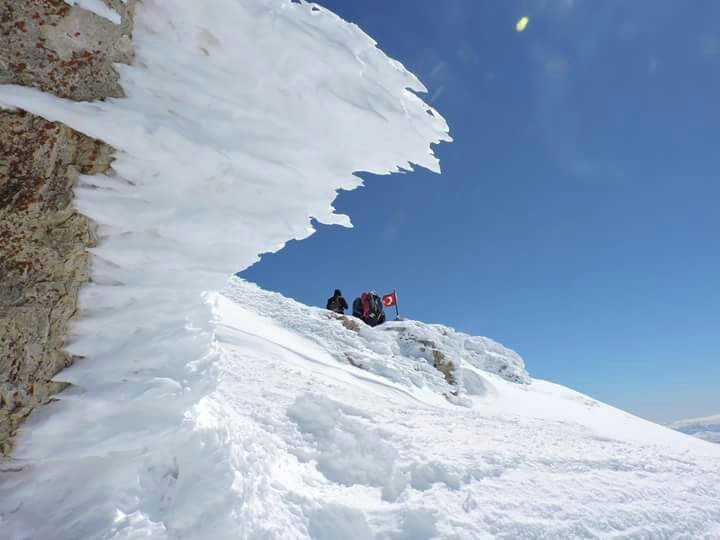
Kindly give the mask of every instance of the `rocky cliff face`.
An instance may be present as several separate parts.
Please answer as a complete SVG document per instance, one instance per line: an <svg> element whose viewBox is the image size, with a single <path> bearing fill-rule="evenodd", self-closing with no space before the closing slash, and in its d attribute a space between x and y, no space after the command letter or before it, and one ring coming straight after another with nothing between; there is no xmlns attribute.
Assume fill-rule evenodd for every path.
<svg viewBox="0 0 720 540"><path fill-rule="evenodd" d="M87 250L93 243L92 224L73 207L73 187L80 174L111 173L112 148L58 123L54 123L22 111L0 111L0 457L9 455L13 438L23 420L38 406L46 403L66 385L54 377L74 360L62 350L71 319L76 315L79 287L90 279L91 257ZM0 0L0 84L23 84L73 100L93 100L124 95L112 63L132 61L131 33L134 2L124 3L120 0L104 0L107 5L121 15L121 24L116 24L94 13L67 4L61 0Z"/></svg>

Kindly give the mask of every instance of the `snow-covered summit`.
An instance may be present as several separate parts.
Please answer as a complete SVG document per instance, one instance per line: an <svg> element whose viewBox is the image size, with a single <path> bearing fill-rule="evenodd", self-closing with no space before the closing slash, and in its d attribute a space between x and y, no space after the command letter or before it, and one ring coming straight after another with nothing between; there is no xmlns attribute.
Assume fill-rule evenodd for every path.
<svg viewBox="0 0 720 540"><path fill-rule="evenodd" d="M351 317L340 317L326 310L309 307L275 293L265 291L238 278L233 278L223 293L242 305L288 329L308 337L330 351L337 360L379 374L399 383L418 386L430 385L440 393L448 390L447 384L454 385L452 390L473 393L481 391L481 376L487 371L512 382L528 384L530 379L520 355L488 338L470 336L439 324L426 324L415 321L394 321L372 328Z"/></svg>
<svg viewBox="0 0 720 540"><path fill-rule="evenodd" d="M710 442L720 443L720 414L706 417L681 420L668 425L673 429L691 435Z"/></svg>

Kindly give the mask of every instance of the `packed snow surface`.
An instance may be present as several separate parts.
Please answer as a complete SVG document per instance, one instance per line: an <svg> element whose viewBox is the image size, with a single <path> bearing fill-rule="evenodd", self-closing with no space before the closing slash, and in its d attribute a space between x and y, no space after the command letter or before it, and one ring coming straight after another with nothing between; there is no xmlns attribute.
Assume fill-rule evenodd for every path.
<svg viewBox="0 0 720 540"><path fill-rule="evenodd" d="M34 418L18 461L32 466L7 478L0 497L5 529L15 538L318 538L322 539L541 538L714 538L720 535L720 447L640 419L552 383L527 378L521 358L493 341L469 336L442 326L400 320L373 329L317 308L308 307L235 278L225 289L206 298L214 313L212 360L161 380L148 375L105 387L107 404L81 393L63 397L86 407L85 418L59 416L50 408ZM214 387L186 413L184 428L169 421L179 396L193 396L212 379ZM427 350L438 350L454 363L457 380L451 385L433 365ZM127 412L114 407L126 399L145 428L126 432ZM93 366L99 381L106 375L113 380L113 366ZM80 421L82 430L68 423Z"/></svg>
<svg viewBox="0 0 720 540"><path fill-rule="evenodd" d="M442 326L404 320L372 329L295 302L228 276L288 242L312 234L311 220L349 225L331 206L338 190L360 186L354 171L388 173L418 165L439 171L430 144L449 140L446 122L414 93L425 89L400 63L386 57L361 30L316 5L279 0L143 1L137 4L134 65L118 67L127 98L93 103L71 103L25 87L0 86L0 104L30 111L106 141L118 150L113 175L85 177L76 190L78 208L100 225L92 284L83 290L80 317L67 348L81 359L61 376L75 385L54 404L34 414L21 432L13 459L3 464L0 485L0 531L3 539L206 539L271 538L365 539L623 537L720 537L720 447L641 420L562 387L530 378L519 356L491 340L468 336Z"/></svg>
<svg viewBox="0 0 720 540"><path fill-rule="evenodd" d="M687 434L692 435L701 439L716 443L720 443L720 414L706 417L682 420L674 422L669 425L671 428Z"/></svg>

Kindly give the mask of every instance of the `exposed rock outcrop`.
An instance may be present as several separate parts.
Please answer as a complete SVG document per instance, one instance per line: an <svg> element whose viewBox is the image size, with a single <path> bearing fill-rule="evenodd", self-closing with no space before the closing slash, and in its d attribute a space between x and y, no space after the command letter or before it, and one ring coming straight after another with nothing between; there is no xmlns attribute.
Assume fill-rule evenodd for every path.
<svg viewBox="0 0 720 540"><path fill-rule="evenodd" d="M0 302L0 451L9 452L9 438L35 406L44 403L65 385L51 379L72 362L62 348L69 321L76 312L79 286L89 279L90 256L86 249L93 243L91 224L72 207L72 187L79 173L90 174L107 171L110 165L112 148L59 124L50 122L27 113L1 111L0 117L0 237L2 244Z"/></svg>
<svg viewBox="0 0 720 540"><path fill-rule="evenodd" d="M108 5L118 10L122 17L122 24L118 25L92 12L68 4L63 0L0 0L0 84L18 84L35 87L58 96L79 100L90 100L124 96L113 63L130 63L133 56L131 40L132 18L135 2L105 1Z"/></svg>
<svg viewBox="0 0 720 540"><path fill-rule="evenodd" d="M87 248L93 244L92 224L73 207L73 186L80 174L108 173L112 159L113 148L58 123L54 123L22 111L0 111L0 457L8 455L19 426L35 407L46 403L67 385L53 378L73 361L63 348L70 321L76 313L79 288L90 279L91 260ZM112 63L132 61L131 32L135 1L106 0L106 4L122 15L120 26L96 14L58 0L0 0L0 84L18 84L32 86L61 97L77 100L93 100L124 95Z"/></svg>
<svg viewBox="0 0 720 540"><path fill-rule="evenodd" d="M430 349L433 357L433 366L440 371L450 385L456 385L456 378L454 374L456 367L453 362L447 359L444 353L436 349Z"/></svg>

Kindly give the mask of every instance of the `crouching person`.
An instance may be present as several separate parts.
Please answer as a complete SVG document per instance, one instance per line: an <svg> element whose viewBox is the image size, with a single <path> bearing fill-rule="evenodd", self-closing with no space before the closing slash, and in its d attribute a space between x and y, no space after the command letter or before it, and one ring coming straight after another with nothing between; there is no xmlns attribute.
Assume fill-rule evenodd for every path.
<svg viewBox="0 0 720 540"><path fill-rule="evenodd" d="M385 316L382 301L378 295L372 291L365 292L353 302L353 316L359 318L370 326L376 326L385 323Z"/></svg>

